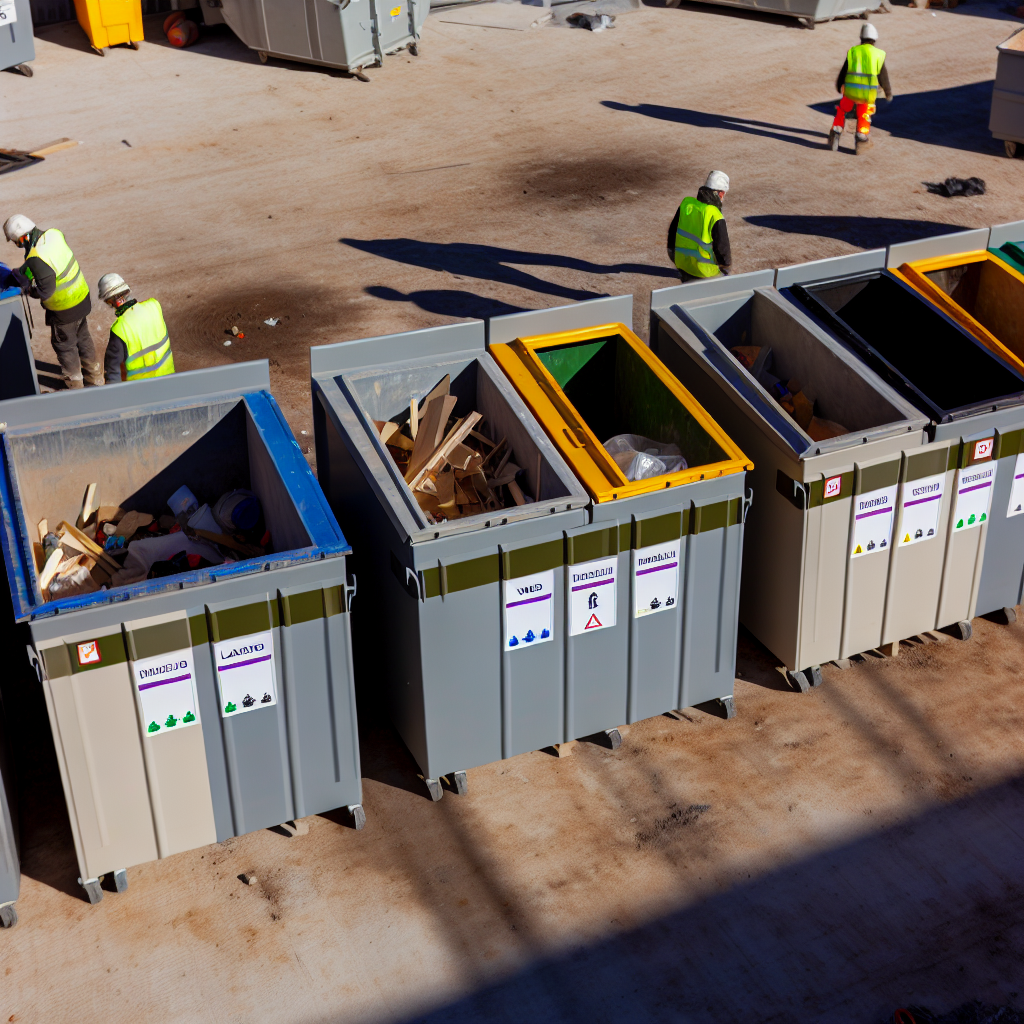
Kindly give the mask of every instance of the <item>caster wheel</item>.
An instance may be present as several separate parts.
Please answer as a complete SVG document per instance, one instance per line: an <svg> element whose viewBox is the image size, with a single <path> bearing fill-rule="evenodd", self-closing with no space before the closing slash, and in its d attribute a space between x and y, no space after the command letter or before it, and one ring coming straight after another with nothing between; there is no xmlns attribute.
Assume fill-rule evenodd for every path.
<svg viewBox="0 0 1024 1024"><path fill-rule="evenodd" d="M361 804L348 805L348 810L352 817L353 823L354 830L361 830L365 827L366 819L365 810Z"/></svg>
<svg viewBox="0 0 1024 1024"><path fill-rule="evenodd" d="M100 879L96 878L84 880L80 877L78 881L85 891L90 904L95 905L102 901L103 895Z"/></svg>
<svg viewBox="0 0 1024 1024"><path fill-rule="evenodd" d="M1016 620L1016 612L1014 608L1010 607L1004 607L983 616L988 620L994 623L1002 625L1008 625L1013 624Z"/></svg>
<svg viewBox="0 0 1024 1024"><path fill-rule="evenodd" d="M946 634L962 641L966 641L972 638L973 632L973 628L971 622L966 620L962 620L958 622L946 627L942 631Z"/></svg>
<svg viewBox="0 0 1024 1024"><path fill-rule="evenodd" d="M613 751L620 749L622 742L622 737L618 728L613 728L605 731L606 736L607 736Z"/></svg>
<svg viewBox="0 0 1024 1024"><path fill-rule="evenodd" d="M457 795L463 796L468 793L468 781L466 771L455 771L451 777L454 788Z"/></svg>
<svg viewBox="0 0 1024 1024"><path fill-rule="evenodd" d="M361 68L350 71L353 77L362 82L369 83L371 80Z"/></svg>
<svg viewBox="0 0 1024 1024"><path fill-rule="evenodd" d="M268 54L264 51L257 51L258 57L261 63L266 64L268 60Z"/></svg>
<svg viewBox="0 0 1024 1024"><path fill-rule="evenodd" d="M28 64L24 63L16 66L16 70L26 77L33 78L33 68Z"/></svg>
<svg viewBox="0 0 1024 1024"><path fill-rule="evenodd" d="M101 48L93 46L92 48L95 53L102 57L106 55L105 50Z"/></svg>
<svg viewBox="0 0 1024 1024"><path fill-rule="evenodd" d="M813 666L804 672L811 687L815 688L820 686L822 682L821 666Z"/></svg>
<svg viewBox="0 0 1024 1024"><path fill-rule="evenodd" d="M18 922L18 916L13 903L0 907L0 927L5 929L14 927Z"/></svg>
<svg viewBox="0 0 1024 1024"><path fill-rule="evenodd" d="M432 779L424 777L423 780L427 788L432 801L437 802L441 800L443 795L443 789L439 779Z"/></svg>
<svg viewBox="0 0 1024 1024"><path fill-rule="evenodd" d="M716 702L724 713L724 717L728 720L736 717L736 710L733 696L718 698Z"/></svg>
<svg viewBox="0 0 1024 1024"><path fill-rule="evenodd" d="M139 51L139 43L136 41L130 41L129 46L134 50Z"/></svg>
<svg viewBox="0 0 1024 1024"><path fill-rule="evenodd" d="M815 30L815 22L813 18L805 18L800 20L804 27L809 30Z"/></svg>
<svg viewBox="0 0 1024 1024"><path fill-rule="evenodd" d="M799 670L788 670L787 677L792 686L800 693L808 693L811 687L811 684L805 673Z"/></svg>
<svg viewBox="0 0 1024 1024"><path fill-rule="evenodd" d="M1006 156L1012 159L1016 156L1018 145L1015 141L1005 140L1004 143L1004 151Z"/></svg>
<svg viewBox="0 0 1024 1024"><path fill-rule="evenodd" d="M408 52L413 56L418 56L420 52L418 43L413 43L408 46Z"/></svg>
<svg viewBox="0 0 1024 1024"><path fill-rule="evenodd" d="M113 877L116 893L123 893L127 891L128 887L127 873L125 869L118 869L113 873Z"/></svg>

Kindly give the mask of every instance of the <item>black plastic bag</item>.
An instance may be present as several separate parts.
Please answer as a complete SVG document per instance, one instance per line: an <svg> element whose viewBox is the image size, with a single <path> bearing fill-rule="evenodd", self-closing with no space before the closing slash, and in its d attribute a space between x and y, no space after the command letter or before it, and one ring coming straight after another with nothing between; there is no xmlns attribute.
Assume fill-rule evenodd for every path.
<svg viewBox="0 0 1024 1024"><path fill-rule="evenodd" d="M929 193L937 194L948 197L984 195L986 191L985 183L982 179L975 177L965 179L950 177L939 183L923 182Z"/></svg>

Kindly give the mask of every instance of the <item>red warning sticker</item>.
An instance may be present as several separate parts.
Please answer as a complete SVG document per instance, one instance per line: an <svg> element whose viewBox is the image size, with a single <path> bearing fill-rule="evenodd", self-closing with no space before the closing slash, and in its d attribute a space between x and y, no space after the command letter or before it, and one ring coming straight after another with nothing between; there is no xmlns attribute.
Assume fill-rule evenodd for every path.
<svg viewBox="0 0 1024 1024"><path fill-rule="evenodd" d="M603 623L601 622L596 614L592 614L584 628L586 630L597 628L603 628Z"/></svg>

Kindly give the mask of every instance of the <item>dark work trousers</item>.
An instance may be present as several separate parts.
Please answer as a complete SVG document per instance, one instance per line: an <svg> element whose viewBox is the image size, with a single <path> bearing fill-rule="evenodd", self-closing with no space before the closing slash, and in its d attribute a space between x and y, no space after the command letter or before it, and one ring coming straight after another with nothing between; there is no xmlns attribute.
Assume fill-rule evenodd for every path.
<svg viewBox="0 0 1024 1024"><path fill-rule="evenodd" d="M60 364L63 378L69 388L80 388L84 385L101 385L103 381L101 366L97 358L95 347L90 331L87 316L80 320L65 324L51 324L51 344Z"/></svg>

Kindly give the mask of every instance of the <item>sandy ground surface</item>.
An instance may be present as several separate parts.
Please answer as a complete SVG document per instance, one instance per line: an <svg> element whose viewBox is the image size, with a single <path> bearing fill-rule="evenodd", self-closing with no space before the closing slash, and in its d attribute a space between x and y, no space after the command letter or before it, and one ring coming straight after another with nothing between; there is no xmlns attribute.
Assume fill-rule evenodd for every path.
<svg viewBox="0 0 1024 1024"><path fill-rule="evenodd" d="M771 658L749 639L741 643L736 720L725 722L696 711L632 726L619 752L582 744L569 759L538 752L470 771L470 795L431 804L419 788L411 760L373 706L361 706L367 830L319 816L295 839L268 831L131 870L129 892L92 907L82 902L52 754L40 740L31 766L37 788L26 814L21 925L0 937L0 1021L398 1021L436 1010L436 1019L878 1020L902 1001L947 1008L976 997L999 1003L1019 997L1022 939L1024 627L977 622L972 641L923 639L895 660L871 659L844 672L827 667L825 686L805 696L787 692ZM675 206L716 166L733 176L726 208L738 271L775 266L944 231L1024 218L1023 163L1007 160L985 130L996 44L1022 23L993 3L948 11L897 10L878 19L898 101L878 116L875 149L861 157L824 150L836 72L859 24L839 21L808 32L787 21L705 8L641 9L601 35L555 28L519 33L428 21L421 57L395 57L366 84L318 69L272 62L264 67L224 29L184 53L155 41L97 59L73 25L42 30L34 79L0 75L3 145L29 147L70 135L83 144L0 180L4 208L65 229L91 283L112 269L164 304L179 368L269 357L276 394L299 438L310 428L307 346L608 294L635 293L636 327L645 336L648 290L674 283L663 242ZM927 194L921 183L952 175L984 177L988 195L954 201ZM36 355L53 360L37 317ZM94 316L98 339L110 321L105 308ZM248 337L223 346L233 323Z"/></svg>

